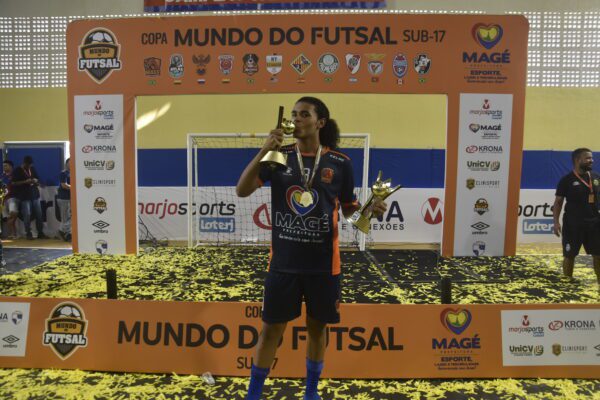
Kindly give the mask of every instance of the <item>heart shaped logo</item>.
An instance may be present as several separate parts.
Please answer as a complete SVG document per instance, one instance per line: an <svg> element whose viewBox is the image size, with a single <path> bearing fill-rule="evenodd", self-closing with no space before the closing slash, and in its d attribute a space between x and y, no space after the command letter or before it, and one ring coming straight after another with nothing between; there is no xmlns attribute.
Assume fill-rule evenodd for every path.
<svg viewBox="0 0 600 400"><path fill-rule="evenodd" d="M478 23L472 27L472 35L475 41L482 46L489 50L495 46L501 39L503 35L503 30L501 26L496 24L491 24L487 25L482 23Z"/></svg>
<svg viewBox="0 0 600 400"><path fill-rule="evenodd" d="M311 192L313 196L313 202L310 206L306 207L300 204L300 199L304 189L297 185L289 187L286 193L286 199L289 207L292 211L298 215L305 215L311 211L315 207L318 202L318 194L316 190L312 188Z"/></svg>
<svg viewBox="0 0 600 400"><path fill-rule="evenodd" d="M442 311L440 316L441 322L444 327L449 330L458 335L460 335L470 325L472 318L470 311L466 309L455 309L447 308Z"/></svg>
<svg viewBox="0 0 600 400"><path fill-rule="evenodd" d="M469 125L469 129L473 132L475 133L479 131L480 127L480 125L478 124L473 123Z"/></svg>

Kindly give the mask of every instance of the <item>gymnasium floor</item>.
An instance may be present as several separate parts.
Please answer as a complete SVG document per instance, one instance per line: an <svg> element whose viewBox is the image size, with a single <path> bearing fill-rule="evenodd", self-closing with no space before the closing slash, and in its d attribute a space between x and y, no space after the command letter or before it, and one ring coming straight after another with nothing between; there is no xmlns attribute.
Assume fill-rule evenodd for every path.
<svg viewBox="0 0 600 400"><path fill-rule="evenodd" d="M462 304L485 303L599 303L600 295L589 256L578 257L573 281L560 275L561 257L553 246L521 246L518 257L442 259L433 250L372 250L368 253L343 252L343 298L345 302L421 304L440 302L439 278L447 275L453 282L453 301ZM105 269L110 268L117 270L120 299L140 299L202 301L260 301L267 253L264 249L238 248L159 248L136 257L120 256L73 255L61 256L60 252L68 249L31 250L31 264L40 264L0 277L0 294L10 296L105 298ZM0 398L27 399L243 399L247 382L244 378L216 377L216 384L210 387L198 376L115 373L57 370L0 369ZM569 399L600 399L600 378L595 380L554 379L382 380L322 380L320 386L323 399ZM303 380L268 379L265 388L266 399L302 399ZM12 244L7 244L7 258L25 259ZM9 272L19 268L10 265ZM34 241L36 245L46 241Z"/></svg>

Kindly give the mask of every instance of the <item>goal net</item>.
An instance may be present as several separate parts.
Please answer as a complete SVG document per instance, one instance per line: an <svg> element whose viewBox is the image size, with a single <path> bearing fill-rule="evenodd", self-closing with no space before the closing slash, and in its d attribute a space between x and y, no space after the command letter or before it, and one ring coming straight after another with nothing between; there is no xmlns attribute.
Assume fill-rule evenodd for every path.
<svg viewBox="0 0 600 400"><path fill-rule="evenodd" d="M239 199L235 192L235 187L242 171L262 146L268 134L207 134L189 134L187 146L188 178L188 204L192 205L188 210L188 246L193 247L200 245L271 245L271 210L270 187L268 183L248 197ZM368 195L369 134L346 134L341 136L339 150L349 156L352 160L354 170L355 192L357 198L363 205ZM357 230L340 215L339 231L340 246L357 248L364 250L368 237ZM292 139L288 138L284 144L292 143Z"/></svg>

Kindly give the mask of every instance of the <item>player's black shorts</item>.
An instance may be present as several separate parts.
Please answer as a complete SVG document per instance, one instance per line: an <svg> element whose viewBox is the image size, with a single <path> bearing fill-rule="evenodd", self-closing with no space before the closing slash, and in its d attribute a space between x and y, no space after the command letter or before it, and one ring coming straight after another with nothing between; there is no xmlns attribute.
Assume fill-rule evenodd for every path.
<svg viewBox="0 0 600 400"><path fill-rule="evenodd" d="M600 256L600 221L592 222L574 222L567 219L563 219L562 234L563 257L572 258L576 257L579 253L581 246L583 246L587 254L598 256Z"/></svg>
<svg viewBox="0 0 600 400"><path fill-rule="evenodd" d="M335 275L311 275L284 273L269 270L265 281L262 320L267 323L279 323L291 321L301 315L301 305L304 298L308 315L317 320L324 323L340 323L339 307L341 296L341 274Z"/></svg>

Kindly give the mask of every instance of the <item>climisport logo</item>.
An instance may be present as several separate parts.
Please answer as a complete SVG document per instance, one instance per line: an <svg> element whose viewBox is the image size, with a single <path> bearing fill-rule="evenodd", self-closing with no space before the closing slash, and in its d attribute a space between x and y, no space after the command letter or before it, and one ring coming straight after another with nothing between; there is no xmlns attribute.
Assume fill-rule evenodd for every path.
<svg viewBox="0 0 600 400"><path fill-rule="evenodd" d="M478 23L473 26L472 31L472 35L474 40L480 45L488 50L489 50L499 43L503 35L503 30L501 26L496 24L488 24Z"/></svg>
<svg viewBox="0 0 600 400"><path fill-rule="evenodd" d="M443 326L448 330L454 333L454 334L459 335L468 328L472 320L472 316L469 310L465 309L457 309L445 308L440 315L440 319Z"/></svg>
<svg viewBox="0 0 600 400"><path fill-rule="evenodd" d="M43 345L50 346L56 355L63 360L67 359L80 347L86 347L88 340L86 335L88 323L81 307L75 303L68 302L61 303L54 308L46 322L46 329L43 334Z"/></svg>
<svg viewBox="0 0 600 400"><path fill-rule="evenodd" d="M116 40L116 36L110 30L103 28L97 28L90 31L85 35L79 48L78 70L86 72L96 83L100 84L111 74L113 70L121 70L121 60L119 59L120 47Z"/></svg>

